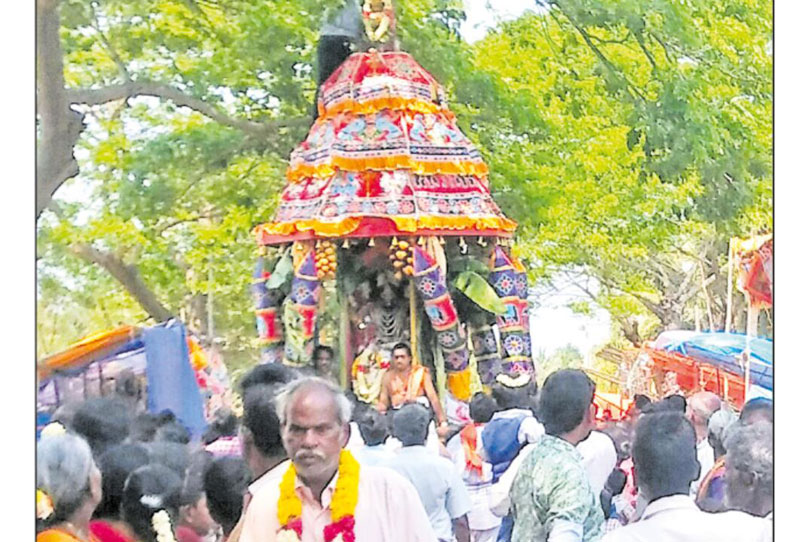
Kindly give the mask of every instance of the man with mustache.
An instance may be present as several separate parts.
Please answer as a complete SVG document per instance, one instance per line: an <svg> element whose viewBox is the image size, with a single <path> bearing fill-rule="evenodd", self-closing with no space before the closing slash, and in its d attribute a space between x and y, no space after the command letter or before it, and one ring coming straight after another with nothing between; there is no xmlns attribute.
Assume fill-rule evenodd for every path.
<svg viewBox="0 0 794 542"><path fill-rule="evenodd" d="M332 524L332 507L335 493L353 478L340 475L340 457L346 457L347 464L354 460L343 449L349 439L351 407L346 397L335 384L319 378L305 378L288 383L276 398L283 442L295 473L294 484L288 476L270 482L254 495L245 518L240 542L274 542L289 524L282 524L278 514L279 502L285 503L294 494L300 502L300 537L289 538L293 540L324 542L328 538L324 528ZM384 468L356 464L358 472L357 498L354 507L354 533L356 541L433 542L437 538L414 487L397 473Z"/></svg>

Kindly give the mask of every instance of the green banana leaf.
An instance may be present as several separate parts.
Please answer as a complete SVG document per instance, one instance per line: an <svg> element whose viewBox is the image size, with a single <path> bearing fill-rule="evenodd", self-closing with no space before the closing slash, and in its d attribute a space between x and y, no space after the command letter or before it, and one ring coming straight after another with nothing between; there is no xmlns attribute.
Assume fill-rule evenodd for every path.
<svg viewBox="0 0 794 542"><path fill-rule="evenodd" d="M281 288L283 285L291 282L294 274L293 269L291 249L284 252L284 253L276 264L271 276L266 283L268 289L273 290Z"/></svg>
<svg viewBox="0 0 794 542"><path fill-rule="evenodd" d="M486 311L496 314L504 314L507 310L502 300L488 282L480 275L472 271L463 271L456 276L452 284L463 294Z"/></svg>

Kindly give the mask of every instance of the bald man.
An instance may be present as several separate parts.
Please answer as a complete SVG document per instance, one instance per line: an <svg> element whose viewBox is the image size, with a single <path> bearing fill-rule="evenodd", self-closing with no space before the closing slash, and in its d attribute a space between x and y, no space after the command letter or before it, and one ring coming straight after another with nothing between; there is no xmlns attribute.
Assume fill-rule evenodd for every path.
<svg viewBox="0 0 794 542"><path fill-rule="evenodd" d="M697 458L700 465L700 473L698 479L692 483L690 493L694 498L702 481L713 466L715 461L714 451L708 440L708 423L712 414L721 408L721 399L713 392L702 391L691 396L687 403L686 415L695 428L697 443Z"/></svg>

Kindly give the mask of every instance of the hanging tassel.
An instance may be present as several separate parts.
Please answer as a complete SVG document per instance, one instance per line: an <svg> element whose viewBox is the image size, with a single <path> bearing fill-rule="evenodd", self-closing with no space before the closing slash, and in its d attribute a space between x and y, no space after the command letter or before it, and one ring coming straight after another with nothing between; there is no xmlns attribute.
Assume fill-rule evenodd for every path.
<svg viewBox="0 0 794 542"><path fill-rule="evenodd" d="M374 247L375 245L374 238L371 237L368 243L369 248L370 247Z"/></svg>
<svg viewBox="0 0 794 542"><path fill-rule="evenodd" d="M477 241L479 245L483 247L487 246L487 244L484 240L482 236L480 236Z"/></svg>
<svg viewBox="0 0 794 542"><path fill-rule="evenodd" d="M394 246L398 244L398 241L396 237L393 237L391 241L391 246Z"/></svg>
<svg viewBox="0 0 794 542"><path fill-rule="evenodd" d="M461 237L459 242L461 254L465 255L468 251L468 246L465 241L463 237Z"/></svg>
<svg viewBox="0 0 794 542"><path fill-rule="evenodd" d="M443 237L441 237L439 238L440 242L441 245L445 245L446 243L445 238Z"/></svg>

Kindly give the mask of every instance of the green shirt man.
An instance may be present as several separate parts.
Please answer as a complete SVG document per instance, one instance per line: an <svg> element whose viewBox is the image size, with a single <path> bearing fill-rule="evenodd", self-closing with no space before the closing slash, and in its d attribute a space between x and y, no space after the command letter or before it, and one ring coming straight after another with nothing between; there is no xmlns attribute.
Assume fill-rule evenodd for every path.
<svg viewBox="0 0 794 542"><path fill-rule="evenodd" d="M589 482L582 457L573 445L565 440L554 436L544 435L535 448L529 453L521 466L510 491L512 515L515 521L511 540L515 542L547 542L554 526L555 533L565 532L564 540L588 542L600 540L603 534L604 515Z"/></svg>

